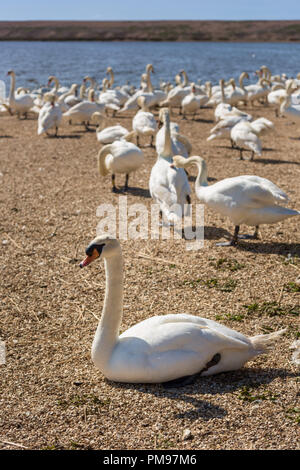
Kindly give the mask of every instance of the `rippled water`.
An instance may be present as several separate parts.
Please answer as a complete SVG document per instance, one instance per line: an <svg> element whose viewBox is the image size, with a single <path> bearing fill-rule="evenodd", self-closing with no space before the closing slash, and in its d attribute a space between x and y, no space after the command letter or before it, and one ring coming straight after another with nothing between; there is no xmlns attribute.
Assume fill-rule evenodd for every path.
<svg viewBox="0 0 300 470"><path fill-rule="evenodd" d="M156 42L0 42L0 80L4 80L8 88L9 82L6 72L10 69L14 69L17 76L17 86L26 86L32 88L45 84L49 75L56 75L59 79L61 84L68 86L72 83L81 83L83 77L88 74L92 76L100 83L104 77L107 66L112 66L115 73L115 85L124 84L127 80L135 86L139 85L141 75L145 70L146 63L153 63L156 72L152 77L153 84L158 87L160 80L168 80L173 81L175 76L181 69L185 69L190 80L195 81L199 79L203 81L210 80L215 83L222 77L228 79L232 77L237 78L242 71L253 73L262 65L267 65L273 74L284 73L295 77L300 70L300 43L221 43L199 42L192 43ZM251 75L251 81L254 81L254 75Z"/></svg>

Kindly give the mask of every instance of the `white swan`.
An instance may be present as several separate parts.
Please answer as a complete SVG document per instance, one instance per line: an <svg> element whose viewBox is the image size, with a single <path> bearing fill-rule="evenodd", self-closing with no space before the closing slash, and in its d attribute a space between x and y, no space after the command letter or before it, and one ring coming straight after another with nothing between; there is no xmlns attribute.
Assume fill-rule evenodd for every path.
<svg viewBox="0 0 300 470"><path fill-rule="evenodd" d="M294 85L294 80L291 79L286 81L285 86L282 84L278 84L272 87L272 90L268 93L267 98L268 103L275 108L275 114L278 118L279 114L280 106L281 103L280 98L290 96L298 90L299 88Z"/></svg>
<svg viewBox="0 0 300 470"><path fill-rule="evenodd" d="M184 206L190 203L190 195L191 191L187 176L183 169L174 169L170 167L173 155L171 138L169 109L164 108L162 118L164 123L163 128L164 136L163 141L164 143L163 148L158 154L156 162L152 168L149 181L149 187L151 196L160 207L161 214L168 224L175 224L184 214L188 214L189 209Z"/></svg>
<svg viewBox="0 0 300 470"><path fill-rule="evenodd" d="M241 101L242 102L246 102L247 98L248 92L243 83L245 78L249 78L249 76L247 72L243 72L239 77L239 81L240 87L237 87L234 78L231 78L228 83L233 87L230 91L228 88L226 95L226 101L232 105L236 104Z"/></svg>
<svg viewBox="0 0 300 470"><path fill-rule="evenodd" d="M10 77L11 80L8 101L8 105L11 111L12 112L16 112L18 117L24 116L26 119L27 114L34 105L34 99L28 94L23 94L19 95L15 94L15 80L16 82L15 73L13 70L9 70L7 73Z"/></svg>
<svg viewBox="0 0 300 470"><path fill-rule="evenodd" d="M254 154L261 155L262 149L262 144L258 136L264 135L268 133L274 129L274 124L269 120L263 117L261 117L252 122L241 120L231 129L230 134L231 142L233 147L237 147L240 151L240 159L243 159L243 148L245 147L251 150L251 161L254 157Z"/></svg>
<svg viewBox="0 0 300 470"><path fill-rule="evenodd" d="M294 119L299 120L300 118L300 105L292 105L291 101L291 97L289 95L287 96L280 97L280 115L286 115Z"/></svg>
<svg viewBox="0 0 300 470"><path fill-rule="evenodd" d="M105 105L100 103L95 102L95 93L93 89L89 89L88 99L81 102L72 107L62 115L74 121L78 121L84 124L87 130L89 130L88 123L90 122L91 118L94 113L98 112L103 115L105 110Z"/></svg>
<svg viewBox="0 0 300 470"><path fill-rule="evenodd" d="M254 158L254 154L261 156L262 148L262 144L258 136L260 127L258 130L254 127L248 121L242 120L231 129L230 133L230 137L232 142L240 151L240 159L243 160L243 152L244 148L251 150L251 160L255 159Z"/></svg>
<svg viewBox="0 0 300 470"><path fill-rule="evenodd" d="M219 120L217 124L210 130L210 136L206 140L209 141L216 139L230 138L231 131L239 122L244 121L248 121L252 119L251 115L244 114L238 115L240 114L231 114L229 113L222 118L224 119ZM233 147L233 142L231 142L231 143Z"/></svg>
<svg viewBox="0 0 300 470"><path fill-rule="evenodd" d="M194 120L197 113L197 112L200 108L200 107L205 105L209 100L208 96L203 94L199 95L196 95L196 88L194 83L192 83L191 86L191 92L184 97L181 102L181 104L182 114L184 119L186 118L186 114L189 113L193 114L193 118Z"/></svg>
<svg viewBox="0 0 300 470"><path fill-rule="evenodd" d="M256 100L261 100L259 99L265 98L270 91L270 81L264 78L260 78L257 84L253 84L245 86L245 88L247 91L247 102L252 104L253 105Z"/></svg>
<svg viewBox="0 0 300 470"><path fill-rule="evenodd" d="M115 173L125 173L126 176L124 190L127 191L128 187L129 175L140 168L145 161L145 157L143 151L134 144L125 140L126 138L104 146L98 153L98 169L101 176L106 176L110 171L112 174L112 191L115 192L117 191L115 184Z"/></svg>
<svg viewBox="0 0 300 470"><path fill-rule="evenodd" d="M195 156L185 159L180 156L173 156L173 165L179 168L183 168L191 164L196 164L198 168L198 173L195 185L196 196L199 200L213 210L225 216L228 216L235 226L235 231L232 240L226 243L220 243L221 246L236 245L240 226L242 224L256 227L255 232L253 236L244 236L244 238L258 238L258 225L267 224L273 224L293 216L300 215L299 211L280 206L278 203L287 201L288 197L279 187L267 179L253 175L243 175L224 179L209 186L207 182L207 168L205 160L199 156Z"/></svg>
<svg viewBox="0 0 300 470"><path fill-rule="evenodd" d="M184 79L182 83L181 82L175 87L171 89L167 95L166 99L159 104L164 107L167 106L171 109L170 110L174 107L179 107L179 112L181 115L181 103L184 97L190 93L191 89L191 88L188 84L188 78L186 73L185 70L181 70L180 72L183 76Z"/></svg>
<svg viewBox="0 0 300 470"><path fill-rule="evenodd" d="M170 314L150 317L133 326L121 334L119 332L123 314L123 258L120 244L116 239L105 236L97 236L86 249L86 257L80 264L81 269L97 259L104 259L106 275L106 289L101 318L94 337L91 354L95 366L110 380L118 382L137 383L163 383L166 387L183 386L193 382L197 376L207 376L226 371L239 369L248 361L258 355L266 352L274 341L278 339L285 330L281 330L270 334L247 337L240 333L212 320L188 314Z"/></svg>
<svg viewBox="0 0 300 470"><path fill-rule="evenodd" d="M55 136L57 136L59 126L62 119L62 113L61 109L59 105L55 103L56 98L57 98L55 94L49 92L44 95L44 99L46 102L39 112L38 121L38 132L37 130L38 135L45 133L48 135L48 130L54 128L55 130Z"/></svg>
<svg viewBox="0 0 300 470"><path fill-rule="evenodd" d="M188 138L181 134L180 135L179 125L175 122L170 122L170 130L171 144L172 154L175 155L179 154L187 158L190 154L192 150L192 146ZM156 135L155 146L157 154L162 154L164 150L165 142L165 133L164 122L165 108L161 108L158 116L159 125L162 124L162 126L159 130Z"/></svg>
<svg viewBox="0 0 300 470"><path fill-rule="evenodd" d="M157 123L154 115L150 112L146 106L146 100L145 96L140 96L138 99L138 103L141 109L137 112L132 121L132 129L136 132L137 140L138 147L140 143L138 138L144 136L151 136L150 146L154 146L153 144L154 136L157 130Z"/></svg>
<svg viewBox="0 0 300 470"><path fill-rule="evenodd" d="M130 132L124 127L119 124L113 126L105 127L104 128L105 120L100 113L99 117L101 121L101 123L96 130L96 139L104 145L113 143L114 141L122 139L126 137L127 140L129 140L129 134L132 134L132 137L135 137L135 132ZM93 117L98 113L94 113Z"/></svg>

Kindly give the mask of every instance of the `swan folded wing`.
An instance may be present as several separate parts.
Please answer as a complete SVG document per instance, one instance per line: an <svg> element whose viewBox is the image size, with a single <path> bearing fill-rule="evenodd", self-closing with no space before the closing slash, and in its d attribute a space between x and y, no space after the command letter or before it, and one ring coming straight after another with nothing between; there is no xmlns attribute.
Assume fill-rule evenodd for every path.
<svg viewBox="0 0 300 470"><path fill-rule="evenodd" d="M283 191L276 185L272 182L270 180L252 175L244 176L245 182L244 190L249 198L267 203L273 203L281 201L288 201L288 195Z"/></svg>
<svg viewBox="0 0 300 470"><path fill-rule="evenodd" d="M248 339L225 327L223 329L213 321L209 324L201 319L187 315L166 315L161 317L151 318L132 327L119 337L118 356L122 358L126 357L123 364L118 364L118 374L122 374L122 368L126 368L127 375L131 367L133 381L139 381L142 376L143 381L156 382L171 380L176 377L194 374L200 372L212 358L216 354L228 349L239 351L248 351L251 345ZM124 354L120 354L124 348Z"/></svg>

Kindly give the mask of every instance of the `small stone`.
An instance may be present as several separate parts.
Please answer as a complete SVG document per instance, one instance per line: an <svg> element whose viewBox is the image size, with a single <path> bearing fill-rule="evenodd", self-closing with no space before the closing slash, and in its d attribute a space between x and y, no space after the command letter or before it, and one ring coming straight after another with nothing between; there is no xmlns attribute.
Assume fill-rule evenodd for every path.
<svg viewBox="0 0 300 470"><path fill-rule="evenodd" d="M193 438L193 436L190 430L189 429L185 429L183 432L182 436L182 440L188 440Z"/></svg>

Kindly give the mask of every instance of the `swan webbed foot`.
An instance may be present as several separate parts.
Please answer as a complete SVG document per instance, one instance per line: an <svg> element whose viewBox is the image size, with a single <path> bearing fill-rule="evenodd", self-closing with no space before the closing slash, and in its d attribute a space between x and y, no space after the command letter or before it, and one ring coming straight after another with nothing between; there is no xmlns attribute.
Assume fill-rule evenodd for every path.
<svg viewBox="0 0 300 470"><path fill-rule="evenodd" d="M237 241L233 240L229 240L231 241L224 242L220 242L216 243L216 246L235 246L237 245Z"/></svg>
<svg viewBox="0 0 300 470"><path fill-rule="evenodd" d="M240 227L239 226L235 226L235 228L233 236L231 240L226 242L220 242L215 245L217 246L236 246L238 241L239 236L238 235Z"/></svg>
<svg viewBox="0 0 300 470"><path fill-rule="evenodd" d="M259 238L259 226L256 226L255 231L253 235L248 234L238 235L238 238L241 239L251 239L258 240Z"/></svg>

